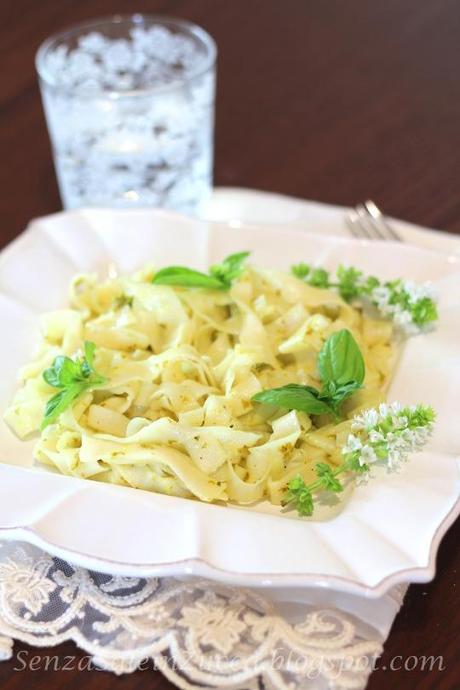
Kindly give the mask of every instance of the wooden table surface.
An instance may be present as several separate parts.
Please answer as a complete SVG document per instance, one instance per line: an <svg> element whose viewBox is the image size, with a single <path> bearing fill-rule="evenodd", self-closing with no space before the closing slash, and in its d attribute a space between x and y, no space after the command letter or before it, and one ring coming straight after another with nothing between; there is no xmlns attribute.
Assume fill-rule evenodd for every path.
<svg viewBox="0 0 460 690"><path fill-rule="evenodd" d="M2 70L0 94L0 223L2 244L19 234L30 218L58 210L60 204L34 69L34 51L47 35L76 21L117 12L145 11L179 16L199 23L213 35L219 48L215 184L259 188L327 202L350 205L370 197L391 214L425 225L460 233L460 80L459 76L460 6L457 0L352 0L137 0L136 4L127 0L2 0L0 7L0 55ZM439 552L437 577L431 584L412 586L387 643L381 669L372 674L368 690L457 690L460 686L458 662L460 623L458 573L460 557L456 548L460 531L457 523L444 540ZM110 674L91 672L16 671L17 659L0 664L1 690L15 690L19 688L57 690L80 687L125 690L146 686L170 690L172 686L158 673L139 672L119 678ZM423 657L443 655L444 671L421 669ZM421 658L416 670L389 670L390 660L401 657L392 665L401 666L406 659ZM56 650L62 655L76 653L70 642ZM15 652L28 648L17 643Z"/></svg>

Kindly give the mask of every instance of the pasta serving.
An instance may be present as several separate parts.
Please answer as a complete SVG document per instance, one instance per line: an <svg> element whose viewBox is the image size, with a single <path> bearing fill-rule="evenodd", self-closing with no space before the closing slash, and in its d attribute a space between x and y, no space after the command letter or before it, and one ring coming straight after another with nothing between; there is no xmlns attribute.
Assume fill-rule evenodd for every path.
<svg viewBox="0 0 460 690"><path fill-rule="evenodd" d="M70 307L45 314L41 319L42 339L36 359L21 370L22 385L4 418L20 438L40 433L34 452L35 459L69 475L206 501L220 501L247 504L264 499L280 505L289 480L299 475L309 482L319 461L335 467L341 460L341 449L350 433L351 417L361 410L378 405L384 398L395 357L393 324L360 307L352 306L331 290L312 287L291 274L249 266L224 290L151 283L155 272L150 266L133 275L100 281L94 274L75 277L70 289ZM328 337L347 328L360 348L365 364L364 385L344 401L340 421L328 414L310 414L252 400L261 391L291 384L320 387L317 358ZM99 385L85 389L49 424L42 426L46 405L56 390L42 375L58 356L76 357L87 341L94 344L94 368L101 376Z"/></svg>

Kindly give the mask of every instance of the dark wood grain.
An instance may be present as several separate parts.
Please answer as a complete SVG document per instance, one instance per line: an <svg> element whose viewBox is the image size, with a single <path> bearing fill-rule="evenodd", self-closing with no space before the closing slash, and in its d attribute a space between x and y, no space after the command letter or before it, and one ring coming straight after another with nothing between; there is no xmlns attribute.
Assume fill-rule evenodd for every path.
<svg viewBox="0 0 460 690"><path fill-rule="evenodd" d="M118 12L147 11L184 17L203 25L216 39L219 50L215 183L253 187L340 204L353 204L370 196L390 214L460 234L460 80L459 76L460 6L457 0L386 0L382 2L331 0L139 0L134 5L130 0L2 0L0 7L0 55L1 67L0 110L0 225L3 244L17 235L31 218L58 210L60 205L33 64L35 49L48 34L82 19ZM459 690L458 662L460 623L458 571L460 560L456 546L460 532L458 524L447 536L440 549L437 578L429 585L412 586L386 646L382 667L396 657L443 656L445 670L375 671L368 690ZM32 689L69 690L73 688L134 690L146 685L164 690L172 686L158 673L139 673L119 678L107 673L88 672L16 671L17 659L0 664L0 684L3 690ZM70 643L57 648L60 656L76 653ZM15 652L28 649L18 644Z"/></svg>

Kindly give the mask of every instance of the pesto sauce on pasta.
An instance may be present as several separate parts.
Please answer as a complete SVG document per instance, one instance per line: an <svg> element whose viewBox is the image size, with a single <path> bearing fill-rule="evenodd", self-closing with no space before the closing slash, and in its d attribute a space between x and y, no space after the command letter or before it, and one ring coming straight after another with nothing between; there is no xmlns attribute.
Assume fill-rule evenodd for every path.
<svg viewBox="0 0 460 690"><path fill-rule="evenodd" d="M94 391L86 391L40 434L33 453L37 461L53 466L65 474L207 501L227 501L245 505L263 499L280 505L287 483L299 474L307 482L314 478L316 462L341 463L341 449L350 431L350 419L359 409L372 407L383 400L395 357L391 322L371 317L343 301L335 292L311 287L289 274L249 266L228 292L191 289L151 284L153 269L147 268L131 276L100 281L93 275L77 276L71 285L70 308L47 313L41 318L42 340L36 360L21 370L22 385L4 418L21 439L39 431L46 402L55 391L43 379L43 372L59 354L74 356L88 339L96 344L95 367L108 381ZM327 337L344 328L350 330L363 353L366 369L364 387L343 405L344 420L336 425L329 416L317 417L254 403L250 398L263 389L295 383L319 387L316 357Z"/></svg>

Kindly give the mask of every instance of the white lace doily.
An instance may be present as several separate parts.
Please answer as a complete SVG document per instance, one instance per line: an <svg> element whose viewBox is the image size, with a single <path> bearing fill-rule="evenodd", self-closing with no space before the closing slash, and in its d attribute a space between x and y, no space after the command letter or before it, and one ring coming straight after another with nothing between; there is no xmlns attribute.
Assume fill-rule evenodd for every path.
<svg viewBox="0 0 460 690"><path fill-rule="evenodd" d="M194 580L124 578L87 571L56 558L29 544L14 542L0 542L0 659L12 658L14 638L38 647L56 645L70 639L94 658L95 664L118 674L134 671L148 660L172 682L182 689L210 687L257 689L261 680L266 689L285 690L299 688L312 690L364 688L374 660L382 651L383 635L360 618L333 606L329 609L309 604L284 606L283 615L276 603L252 591L231 588L210 581ZM389 618L394 617L403 595L396 592L397 604Z"/></svg>

